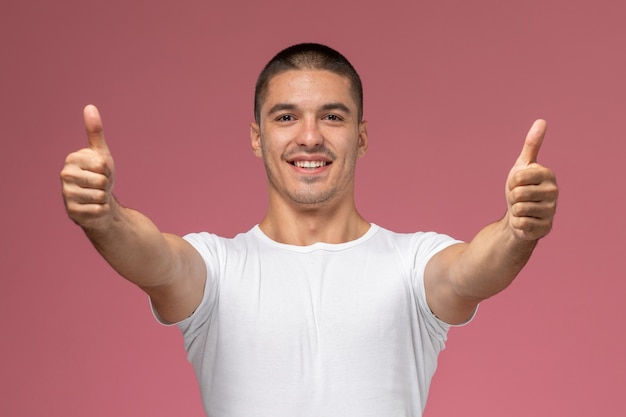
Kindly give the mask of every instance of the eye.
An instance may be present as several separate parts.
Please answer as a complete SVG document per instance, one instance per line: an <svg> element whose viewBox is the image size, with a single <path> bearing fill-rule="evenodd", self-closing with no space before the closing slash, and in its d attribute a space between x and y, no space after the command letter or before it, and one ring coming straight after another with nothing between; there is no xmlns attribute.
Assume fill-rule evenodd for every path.
<svg viewBox="0 0 626 417"><path fill-rule="evenodd" d="M329 114L325 116L324 119L331 121L342 121L343 119L343 118L336 114Z"/></svg>
<svg viewBox="0 0 626 417"><path fill-rule="evenodd" d="M295 120L295 118L293 115L289 114L284 114L277 117L276 120L282 122L287 122Z"/></svg>

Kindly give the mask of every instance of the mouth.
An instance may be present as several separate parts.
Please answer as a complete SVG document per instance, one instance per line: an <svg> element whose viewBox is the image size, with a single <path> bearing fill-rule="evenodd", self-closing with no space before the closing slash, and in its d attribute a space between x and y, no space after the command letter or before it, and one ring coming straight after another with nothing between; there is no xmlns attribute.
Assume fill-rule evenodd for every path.
<svg viewBox="0 0 626 417"><path fill-rule="evenodd" d="M311 170L320 168L330 164L330 162L326 161L317 160L313 161L309 160L296 160L294 161L290 161L289 163L294 166L298 168L307 169L311 169Z"/></svg>

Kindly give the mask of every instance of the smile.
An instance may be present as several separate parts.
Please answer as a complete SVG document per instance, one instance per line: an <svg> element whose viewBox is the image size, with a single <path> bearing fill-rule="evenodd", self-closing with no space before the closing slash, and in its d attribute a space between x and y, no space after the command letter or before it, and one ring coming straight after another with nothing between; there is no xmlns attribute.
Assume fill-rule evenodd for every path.
<svg viewBox="0 0 626 417"><path fill-rule="evenodd" d="M293 161L292 164L297 167L299 168L303 168L312 169L319 168L327 165L329 163L325 161Z"/></svg>

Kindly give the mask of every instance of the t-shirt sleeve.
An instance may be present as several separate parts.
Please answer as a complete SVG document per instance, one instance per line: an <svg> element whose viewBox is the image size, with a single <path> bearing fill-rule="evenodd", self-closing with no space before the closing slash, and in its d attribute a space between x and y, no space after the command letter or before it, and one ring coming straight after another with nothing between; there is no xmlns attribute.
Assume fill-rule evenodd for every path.
<svg viewBox="0 0 626 417"><path fill-rule="evenodd" d="M207 233L192 233L182 237L193 246L200 254L205 262L207 273L205 284L203 297L199 305L191 315L180 322L174 323L167 322L162 319L151 303L152 312L157 321L166 326L171 326L176 325L182 332L186 345L192 342L198 331L209 319L216 302L219 270L216 266L220 250L219 238L215 235Z"/></svg>
<svg viewBox="0 0 626 417"><path fill-rule="evenodd" d="M190 243L200 254L205 262L207 273L203 297L200 304L191 316L176 324L183 334L186 346L192 342L198 332L209 319L216 305L218 289L219 277L218 259L220 255L221 247L218 236L204 232L185 235L184 239Z"/></svg>
<svg viewBox="0 0 626 417"><path fill-rule="evenodd" d="M414 234L412 245L412 252L414 257L413 274L415 280L414 284L418 298L418 304L422 314L426 319L429 328L429 332L436 335L441 341L445 341L447 336L447 332L452 325L445 322L434 315L430 309L426 300L426 293L424 279L424 275L426 266L433 256L445 249L453 245L464 242L455 239L447 235L431 232Z"/></svg>

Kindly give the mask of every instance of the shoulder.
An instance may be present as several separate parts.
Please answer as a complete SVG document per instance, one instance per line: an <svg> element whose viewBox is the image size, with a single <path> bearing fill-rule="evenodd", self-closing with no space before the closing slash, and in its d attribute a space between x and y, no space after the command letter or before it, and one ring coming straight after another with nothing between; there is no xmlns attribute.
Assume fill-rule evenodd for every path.
<svg viewBox="0 0 626 417"><path fill-rule="evenodd" d="M452 244L462 242L448 235L432 231L402 232L395 232L379 226L375 226L378 228L376 235L380 241L393 242L391 243L402 245L414 250L428 250L446 247Z"/></svg>
<svg viewBox="0 0 626 417"><path fill-rule="evenodd" d="M226 246L233 246L233 247L245 245L258 238L257 235L257 225L247 232L243 232L238 234L233 237L227 237L208 232L193 232L185 235L182 237L196 248Z"/></svg>
<svg viewBox="0 0 626 417"><path fill-rule="evenodd" d="M462 242L448 235L432 231L425 232L421 231L415 232L396 232L380 227L372 241L376 251L392 250L415 269L422 269L429 260L436 254L449 247Z"/></svg>

